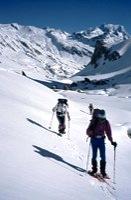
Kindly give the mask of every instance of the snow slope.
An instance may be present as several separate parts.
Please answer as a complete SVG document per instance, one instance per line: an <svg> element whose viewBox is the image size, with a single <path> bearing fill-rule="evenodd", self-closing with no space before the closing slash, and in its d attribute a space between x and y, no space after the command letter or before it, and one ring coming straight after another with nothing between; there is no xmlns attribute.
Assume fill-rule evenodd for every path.
<svg viewBox="0 0 131 200"><path fill-rule="evenodd" d="M83 68L83 65L88 64L91 56L93 52L94 48L88 45L81 42L77 41L71 39L69 34L60 30L58 30L47 28L42 29L31 26L22 26L14 23L12 24L0 25L0 62L3 66L4 63L4 68L17 71L17 72L21 73L21 70L23 70L29 75L33 75L34 73L40 77L56 77L54 76L60 77L67 76L67 77L75 72L78 72L78 70Z"/></svg>
<svg viewBox="0 0 131 200"><path fill-rule="evenodd" d="M1 163L0 200L12 200L19 199L24 200L29 199L33 200L40 199L72 199L86 199L87 194L92 190L91 199L95 195L93 194L103 196L99 190L95 192L92 186L88 182L87 177L82 178L81 166L83 169L83 163L80 157L79 147L73 141L58 137L55 133L48 130L49 123L51 116L51 109L55 104L58 97L61 97L44 86L43 86L17 74L1 71L0 76L1 87L0 98L0 102L2 114L0 121L1 130L0 139L1 143L0 148ZM56 119L53 121L55 122L54 127L56 124ZM54 130L57 130L55 126Z"/></svg>
<svg viewBox="0 0 131 200"><path fill-rule="evenodd" d="M71 91L64 91L59 94L56 93L42 85L15 73L4 70L0 70L0 106L1 112L0 125L1 129L0 136L0 152L1 168L0 191L0 199L3 200L44 200L77 200L95 200L99 199L104 200L108 199L131 200L130 183L131 176L129 172L131 164L129 157L131 140L127 136L126 131L131 125L131 109L130 107L131 99L124 99L113 97L108 97L97 95L88 95ZM114 138L118 143L116 165L116 180L115 191L111 189L108 185L101 183L85 174L83 171L85 169L87 161L87 153L89 149L89 144L86 140L85 131L91 117L80 111L81 110L87 111L87 109L89 102L93 102L94 106L106 109L107 115L111 123L113 130ZM71 119L69 140L67 135L63 136L62 138L56 135L54 131L57 131L57 121L54 116L52 130L48 130L49 125L52 113L52 108L56 103L61 94L68 98L69 102ZM107 140L107 167L110 177L112 177L113 159L113 148Z"/></svg>

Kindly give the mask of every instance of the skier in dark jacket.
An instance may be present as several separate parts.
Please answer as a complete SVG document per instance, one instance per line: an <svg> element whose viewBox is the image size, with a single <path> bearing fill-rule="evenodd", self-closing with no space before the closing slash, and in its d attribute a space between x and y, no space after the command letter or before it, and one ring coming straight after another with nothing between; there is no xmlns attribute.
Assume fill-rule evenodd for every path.
<svg viewBox="0 0 131 200"><path fill-rule="evenodd" d="M99 148L101 160L100 161L100 172L103 177L105 177L107 176L106 171L106 163L105 146L105 136L107 136L112 145L115 147L117 146L117 143L113 141L111 129L109 121L107 120L105 116L105 112L104 110L94 109L93 116L91 121L87 129L86 134L91 138L92 154L92 171L87 172L91 175L94 175L97 171L97 151Z"/></svg>
<svg viewBox="0 0 131 200"><path fill-rule="evenodd" d="M52 110L54 111L52 112L56 112L56 116L58 120L59 124L58 129L59 133L64 134L65 134L66 125L65 124L65 118L67 114L68 120L70 120L70 114L69 116L68 106L67 99L58 99L58 103L56 105Z"/></svg>

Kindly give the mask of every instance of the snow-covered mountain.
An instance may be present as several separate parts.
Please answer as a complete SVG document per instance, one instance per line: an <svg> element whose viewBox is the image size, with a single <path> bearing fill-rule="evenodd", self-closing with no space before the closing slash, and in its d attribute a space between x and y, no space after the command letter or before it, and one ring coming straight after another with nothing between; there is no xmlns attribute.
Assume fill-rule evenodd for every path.
<svg viewBox="0 0 131 200"><path fill-rule="evenodd" d="M69 76L75 72L79 71L84 65L88 63L93 52L94 48L86 44L73 40L68 33L53 29L47 28L42 29L34 27L28 26L21 26L17 24L11 24L7 25L0 25L0 60L1 64L4 64L4 68L11 69L19 72L23 70L29 74L35 72L40 76L46 77ZM15 67L11 66L15 65Z"/></svg>
<svg viewBox="0 0 131 200"><path fill-rule="evenodd" d="M128 39L130 36L126 31L124 27L120 25L106 24L102 24L101 26L93 28L90 28L85 31L77 32L73 34L74 38L84 43L89 44L92 46L96 46L95 45L98 40L103 42L107 45L105 46L111 46L121 42L124 40Z"/></svg>
<svg viewBox="0 0 131 200"><path fill-rule="evenodd" d="M117 85L124 84L131 84L131 58L130 60L131 52L131 39L128 39L118 44L111 47L112 48L107 48L103 43L99 43L96 45L94 53L91 59L91 61L84 69L79 72L72 78L74 81L83 80L86 78L86 80L91 80L91 82L84 87L90 87L90 85L93 89L95 87L100 88L108 88L113 87ZM91 85L94 84L94 87Z"/></svg>
<svg viewBox="0 0 131 200"><path fill-rule="evenodd" d="M6 69L15 71L19 73L23 70L30 76L34 76L40 79L47 77L48 78L68 77L76 73L81 70L90 62L92 55L94 51L95 44L97 40L106 42L107 47L125 40L129 38L129 34L125 30L123 26L117 25L104 25L84 31L71 34L58 30L47 28L42 29L30 26L23 26L13 23L14 24L0 25L0 67L4 67Z"/></svg>

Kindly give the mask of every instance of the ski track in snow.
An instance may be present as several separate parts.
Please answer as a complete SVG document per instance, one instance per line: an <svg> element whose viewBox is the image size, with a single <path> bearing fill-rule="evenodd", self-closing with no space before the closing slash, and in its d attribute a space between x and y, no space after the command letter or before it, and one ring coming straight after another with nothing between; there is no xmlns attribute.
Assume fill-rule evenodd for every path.
<svg viewBox="0 0 131 200"><path fill-rule="evenodd" d="M94 177L89 177L92 179L89 181L92 186L96 186L96 187L100 188L100 189L104 194L106 200L118 200L117 195L117 191L114 184L110 182L112 181L111 180L109 181L110 180L105 180L106 182L101 181ZM86 173L85 173L87 177L90 176Z"/></svg>

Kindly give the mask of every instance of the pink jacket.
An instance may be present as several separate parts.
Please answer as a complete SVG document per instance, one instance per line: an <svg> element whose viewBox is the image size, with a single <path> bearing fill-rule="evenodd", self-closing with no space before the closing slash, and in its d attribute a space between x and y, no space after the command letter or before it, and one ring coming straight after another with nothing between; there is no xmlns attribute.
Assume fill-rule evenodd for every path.
<svg viewBox="0 0 131 200"><path fill-rule="evenodd" d="M104 120L102 121L98 121L97 126L96 124L95 128L91 129L92 120L90 123L87 129L86 134L90 137L100 136L104 136L106 135L111 142L113 141L112 136L112 134L110 124L108 120Z"/></svg>

